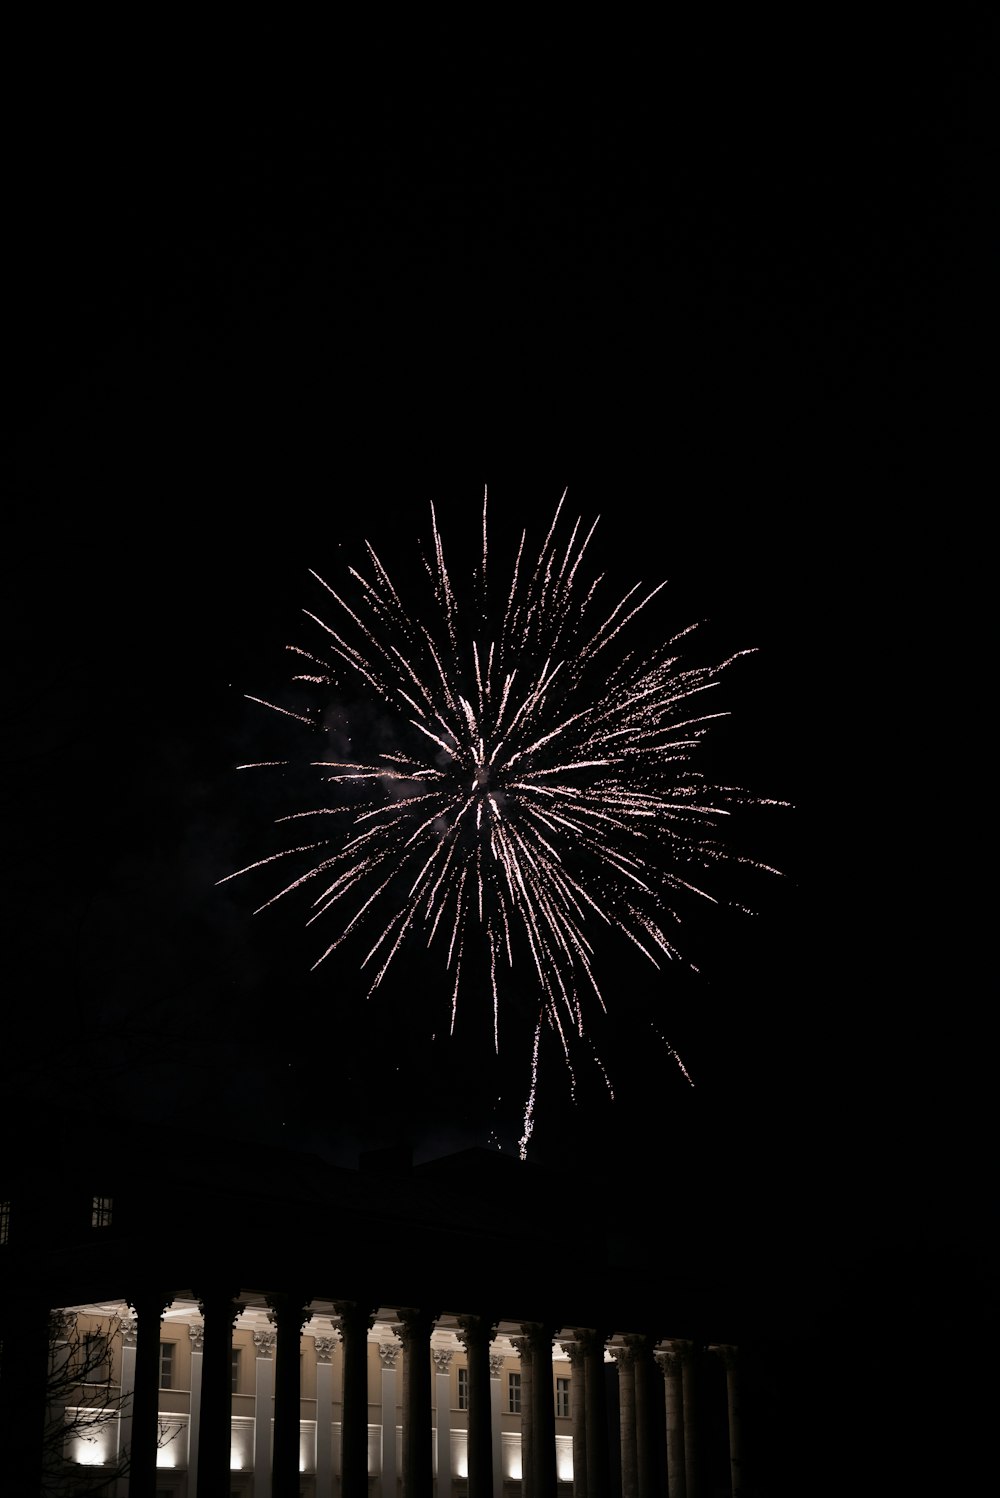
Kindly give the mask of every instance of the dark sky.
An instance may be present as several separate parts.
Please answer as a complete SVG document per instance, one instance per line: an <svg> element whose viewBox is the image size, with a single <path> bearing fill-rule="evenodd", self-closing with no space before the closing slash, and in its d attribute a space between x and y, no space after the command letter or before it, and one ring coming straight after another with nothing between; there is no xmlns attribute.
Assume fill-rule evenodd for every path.
<svg viewBox="0 0 1000 1498"><path fill-rule="evenodd" d="M233 770L255 725L243 693L268 692L308 602L308 574L356 560L363 537L412 570L433 499L457 557L477 532L484 481L500 532L540 531L565 486L573 514L600 518L598 561L621 584L667 578L663 627L705 619L706 649L760 648L726 685L733 716L714 742L719 773L796 806L747 820L749 847L787 875L746 892L756 918L695 923L703 977L670 991L663 1021L699 1086L618 1034L619 1103L570 1109L557 1067L546 1072L535 1144L547 1158L614 1169L634 1152L699 1202L772 1210L835 1260L927 1236L961 1258L993 1232L983 1188L991 1169L993 1119L979 1008L962 970L967 934L951 935L962 860L941 858L938 840L953 777L937 699L952 678L945 658L980 305L984 25L936 17L933 32L841 23L693 23L660 40L604 33L463 39L456 23L376 37L357 25L320 40L265 24L252 36L23 36L8 134L8 401L14 491L5 522L5 792L10 1046L20 1084L43 1093L82 1086L101 1112L134 1106L192 1123L204 1109L333 1150L415 1132L419 1148L511 1137L524 1088L521 1059L484 1071L475 1044L428 1046L425 993L389 1018L363 1003L348 971L309 975L310 948L294 916L253 917L241 886L215 884L263 831Z"/></svg>

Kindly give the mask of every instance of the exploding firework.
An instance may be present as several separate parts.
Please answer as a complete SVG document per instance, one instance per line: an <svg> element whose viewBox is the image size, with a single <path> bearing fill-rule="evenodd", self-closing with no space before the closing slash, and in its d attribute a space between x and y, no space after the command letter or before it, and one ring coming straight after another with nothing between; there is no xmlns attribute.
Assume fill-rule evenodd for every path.
<svg viewBox="0 0 1000 1498"><path fill-rule="evenodd" d="M461 1003L485 1001L495 1048L500 1049L505 974L528 973L534 996L534 1033L520 1154L532 1135L541 1034L553 1033L573 1078L574 1046L587 1038L588 1014L607 1011L594 941L601 930L617 934L655 968L683 959L674 939L684 901L715 901L707 874L723 861L753 862L728 850L719 832L735 803L761 799L706 781L693 761L711 723L727 714L711 706L722 671L745 650L711 667L685 666L679 645L693 625L653 648L630 649L635 619L657 599L665 585L636 586L602 605L602 576L584 578L584 562L597 524L563 523L564 492L536 558L523 533L507 585L496 591L489 569L486 497L483 493L481 553L467 601L449 573L441 531L431 505L431 551L423 558L432 601L426 612L409 607L370 543L363 571L351 566L344 585L311 574L323 607L307 608L308 642L290 647L296 692L315 694L315 702L289 704L249 698L342 748L308 760L329 801L278 820L323 830L228 875L232 879L290 857L301 870L258 908L303 891L312 895L307 924L332 923L331 938L317 944L316 968L348 941L360 943L359 960L374 993L411 942L441 950L453 1031ZM341 730L344 694L365 699L378 712L381 747L362 762ZM239 768L259 769L291 762L269 760ZM667 1050L691 1082L679 1056L664 1039Z"/></svg>

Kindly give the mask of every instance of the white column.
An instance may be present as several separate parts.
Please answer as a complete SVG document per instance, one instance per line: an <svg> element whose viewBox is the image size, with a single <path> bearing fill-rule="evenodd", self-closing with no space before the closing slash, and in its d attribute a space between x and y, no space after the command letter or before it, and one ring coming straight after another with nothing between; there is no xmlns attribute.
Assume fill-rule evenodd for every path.
<svg viewBox="0 0 1000 1498"><path fill-rule="evenodd" d="M451 1457L451 1399L450 1366L453 1356L452 1350L432 1347L431 1354L435 1370L435 1406L437 1437L437 1498L451 1498L452 1486Z"/></svg>
<svg viewBox="0 0 1000 1498"><path fill-rule="evenodd" d="M255 1374L254 1498L271 1498L271 1434L274 1386L274 1364L273 1357L277 1333L271 1329L260 1329L252 1332L256 1355Z"/></svg>
<svg viewBox="0 0 1000 1498"><path fill-rule="evenodd" d="M333 1394L332 1361L336 1340L333 1336L318 1336L314 1338L316 1358L316 1498L332 1498L333 1493L332 1426L332 1398Z"/></svg>
<svg viewBox="0 0 1000 1498"><path fill-rule="evenodd" d="M191 1353L191 1395L188 1434L188 1498L197 1498L198 1461L204 1338L204 1322L188 1325Z"/></svg>
<svg viewBox="0 0 1000 1498"><path fill-rule="evenodd" d="M491 1421L493 1466L493 1489L496 1496L503 1493L502 1444L502 1374L504 1359L500 1353L491 1353L489 1358L490 1370Z"/></svg>
<svg viewBox="0 0 1000 1498"><path fill-rule="evenodd" d="M119 1428L119 1458L129 1450L131 1445L132 1409L132 1398L135 1381L137 1323L134 1311L127 1309L122 1312L122 1342L121 1392L122 1410ZM119 1480L118 1491L122 1498L126 1498L128 1487L128 1477Z"/></svg>
<svg viewBox="0 0 1000 1498"><path fill-rule="evenodd" d="M378 1349L382 1366L381 1379L381 1498L396 1498L397 1488L396 1436L397 1432L396 1414L397 1408L397 1378L396 1365L400 1350L399 1341L389 1343L379 1342Z"/></svg>

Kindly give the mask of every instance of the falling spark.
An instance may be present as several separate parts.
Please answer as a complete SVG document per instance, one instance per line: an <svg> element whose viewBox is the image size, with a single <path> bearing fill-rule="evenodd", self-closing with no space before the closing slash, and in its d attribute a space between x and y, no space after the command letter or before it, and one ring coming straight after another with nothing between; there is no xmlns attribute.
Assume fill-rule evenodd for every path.
<svg viewBox="0 0 1000 1498"><path fill-rule="evenodd" d="M586 1033L589 1004L607 1013L592 944L597 930L611 927L657 969L682 957L672 938L685 898L717 902L699 873L727 860L777 872L731 851L714 837L735 804L768 804L735 787L709 785L691 762L712 723L725 716L710 700L724 669L748 650L711 667L686 666L677 650L693 624L644 654L625 648L630 626L666 586L635 584L604 611L597 606L601 576L582 587L578 579L597 521L582 536L579 518L565 543L556 543L565 491L534 563L526 559L527 533L522 534L508 590L487 590L487 505L483 494L481 554L471 626L467 628L432 504L432 555L423 559L436 604L433 624L411 613L368 542L369 573L347 569L357 595L349 601L317 572L310 573L337 610L331 617L303 608L313 634L309 647L287 647L311 669L291 676L298 689L320 689L321 706L300 712L256 696L248 699L319 733L345 676L378 702L393 724L397 747L365 763L342 757L309 759L326 783L375 793L375 799L318 807L280 820L311 816L332 820L330 836L262 858L226 877L237 878L287 855L309 853L308 867L269 898L260 909L312 882L317 886L310 923L341 906L337 933L312 965L316 968L363 925L371 930L360 965L370 975L370 997L414 936L439 947L450 979L451 1030L455 1028L463 979L487 998L495 1048L500 1049L502 969L528 969L537 1008L520 1154L524 1157L532 1134L543 1029L556 1037L575 1089L570 1047ZM662 1040L690 1085L695 1085L672 1044ZM264 760L243 769L288 763Z"/></svg>

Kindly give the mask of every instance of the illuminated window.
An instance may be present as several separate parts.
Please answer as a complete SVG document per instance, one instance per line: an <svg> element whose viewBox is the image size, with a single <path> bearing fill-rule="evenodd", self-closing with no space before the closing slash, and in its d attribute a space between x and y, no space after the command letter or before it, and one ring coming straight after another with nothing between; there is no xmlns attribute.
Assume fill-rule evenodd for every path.
<svg viewBox="0 0 1000 1498"><path fill-rule="evenodd" d="M8 1201L0 1201L0 1245L4 1244L9 1240L11 1203Z"/></svg>
<svg viewBox="0 0 1000 1498"><path fill-rule="evenodd" d="M159 1347L159 1387L166 1390L173 1388L174 1368L174 1350L175 1344L170 1342L160 1342Z"/></svg>
<svg viewBox="0 0 1000 1498"><path fill-rule="evenodd" d="M469 1406L469 1382L468 1375L469 1371L467 1367L459 1367L457 1371L458 1386L458 1409L463 1410L468 1410Z"/></svg>
<svg viewBox="0 0 1000 1498"><path fill-rule="evenodd" d="M508 1413L519 1414L521 1410L521 1376L519 1372L510 1372L508 1376Z"/></svg>
<svg viewBox="0 0 1000 1498"><path fill-rule="evenodd" d="M556 1416L564 1418L570 1417L570 1380L566 1378L556 1378Z"/></svg>
<svg viewBox="0 0 1000 1498"><path fill-rule="evenodd" d="M235 1394L239 1392L240 1349L233 1349L231 1367L232 1371L231 1382L231 1391Z"/></svg>
<svg viewBox="0 0 1000 1498"><path fill-rule="evenodd" d="M112 1219L112 1199L108 1197L95 1196L92 1200L92 1227L99 1228L110 1227Z"/></svg>

